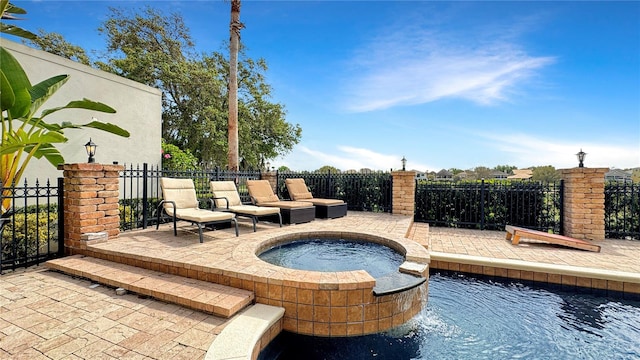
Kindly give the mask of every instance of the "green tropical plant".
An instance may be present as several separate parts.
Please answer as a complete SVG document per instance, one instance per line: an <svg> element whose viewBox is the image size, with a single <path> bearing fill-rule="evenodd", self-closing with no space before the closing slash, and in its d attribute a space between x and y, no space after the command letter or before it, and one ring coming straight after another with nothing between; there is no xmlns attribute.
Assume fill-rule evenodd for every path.
<svg viewBox="0 0 640 360"><path fill-rule="evenodd" d="M188 149L185 152L175 145L166 143L163 140L162 145L162 161L163 169L168 170L176 170L181 171L190 170L194 170L197 168L198 160Z"/></svg>
<svg viewBox="0 0 640 360"><path fill-rule="evenodd" d="M23 68L14 56L0 45L0 106L2 114L0 154L0 184L4 186L12 186L20 180L30 160L34 158L39 159L43 157L54 166L64 163L64 158L55 145L69 140L64 135L64 129L92 128L101 130L124 137L129 137L129 132L111 123L105 123L95 120L85 124L75 124L65 121L58 124L45 122L44 117L65 109L83 109L115 114L116 110L105 104L87 99L72 101L64 106L40 110L44 103L60 89L69 80L69 75L57 75L34 85L31 84ZM8 0L0 0L0 7L3 19L14 20L13 13L22 14L27 12L8 3ZM19 28L1 23L0 32L31 39L35 35ZM3 190L0 215L6 213L10 206L10 190Z"/></svg>

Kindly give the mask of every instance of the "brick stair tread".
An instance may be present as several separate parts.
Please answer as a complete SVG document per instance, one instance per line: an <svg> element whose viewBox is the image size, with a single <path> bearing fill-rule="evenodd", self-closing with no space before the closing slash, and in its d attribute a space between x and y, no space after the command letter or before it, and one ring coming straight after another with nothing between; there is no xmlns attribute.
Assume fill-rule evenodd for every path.
<svg viewBox="0 0 640 360"><path fill-rule="evenodd" d="M102 284L115 287L120 287L132 292L219 316L229 318L252 303L254 299L254 292L213 283L160 272L81 255L76 255L47 261L44 265L50 269L76 276L83 277Z"/></svg>

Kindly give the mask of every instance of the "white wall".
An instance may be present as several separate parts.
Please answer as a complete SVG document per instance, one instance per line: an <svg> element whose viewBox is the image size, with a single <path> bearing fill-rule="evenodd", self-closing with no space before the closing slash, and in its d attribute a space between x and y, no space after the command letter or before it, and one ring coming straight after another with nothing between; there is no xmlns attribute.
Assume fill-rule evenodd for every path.
<svg viewBox="0 0 640 360"><path fill-rule="evenodd" d="M98 145L95 158L97 163L111 163L116 160L121 164L141 164L145 162L152 164L159 164L161 160L161 92L157 89L77 63L73 61L0 38L0 44L10 52L20 62L32 85L56 75L66 74L70 75L69 80L54 96L41 107L42 110L65 105L70 101L86 98L106 104L117 110L116 114L109 114L85 110L63 110L45 117L48 123L67 121L75 123L89 123L94 116L101 121L115 124L129 131L131 136L127 138L92 129L65 129L65 136L70 140L66 143L57 145L67 163L88 162L84 145L90 138ZM56 178L62 176L62 172L58 170L45 160L33 160L29 163L25 176L31 184L36 177L42 182L49 178L54 184Z"/></svg>

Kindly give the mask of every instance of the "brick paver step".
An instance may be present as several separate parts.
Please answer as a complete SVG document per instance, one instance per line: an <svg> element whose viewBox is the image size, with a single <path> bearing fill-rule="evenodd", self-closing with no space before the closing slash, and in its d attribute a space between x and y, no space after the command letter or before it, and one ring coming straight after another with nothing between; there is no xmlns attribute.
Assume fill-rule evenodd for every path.
<svg viewBox="0 0 640 360"><path fill-rule="evenodd" d="M80 255L75 255L48 261L44 264L50 269L62 272L71 275L89 279L95 282L118 288L123 288L129 291L204 312L227 318L231 317L254 301L254 292L222 285L141 268L133 266Z"/></svg>

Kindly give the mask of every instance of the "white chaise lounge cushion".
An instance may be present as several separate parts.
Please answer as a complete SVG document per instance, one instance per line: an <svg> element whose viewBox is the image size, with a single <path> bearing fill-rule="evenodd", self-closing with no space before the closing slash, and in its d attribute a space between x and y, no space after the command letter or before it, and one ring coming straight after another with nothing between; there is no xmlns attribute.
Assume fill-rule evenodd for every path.
<svg viewBox="0 0 640 360"><path fill-rule="evenodd" d="M192 208L190 209L180 209L176 210L176 217L180 219L185 220L201 223L220 221L226 220L234 218L234 214L226 212L215 212L210 210L196 209Z"/></svg>
<svg viewBox="0 0 640 360"><path fill-rule="evenodd" d="M199 209L198 202L193 182L191 179L160 178L164 199L175 202L175 210L172 204L167 202L163 206L168 215L174 216L174 210L176 217L180 219L201 223L226 220L234 217L233 213L215 212L208 210Z"/></svg>
<svg viewBox="0 0 640 360"><path fill-rule="evenodd" d="M233 181L210 181L210 187L215 198L216 206L225 210L227 203L225 200L220 198L224 197L229 201L229 205L228 209L234 213L251 215L256 216L274 215L280 213L279 208L257 206L251 205L244 205L242 203L235 184Z"/></svg>
<svg viewBox="0 0 640 360"><path fill-rule="evenodd" d="M228 200L228 207L234 206L238 206L242 205L242 203L235 184L233 181L210 181L210 187L215 198L216 207L222 208L226 208ZM227 198L227 202L223 199L220 198Z"/></svg>
<svg viewBox="0 0 640 360"><path fill-rule="evenodd" d="M194 209L198 209L199 207L194 185L191 179L160 178L160 182L163 194L163 198L174 202L177 209L186 209L190 208ZM169 215L173 215L172 211L173 207L170 203L165 203L164 207Z"/></svg>
<svg viewBox="0 0 640 360"><path fill-rule="evenodd" d="M300 178L290 178L284 180L290 196L294 201L307 201L319 206L329 206L334 205L343 204L345 201L337 199L332 199L314 198L311 192L309 192L304 179Z"/></svg>

